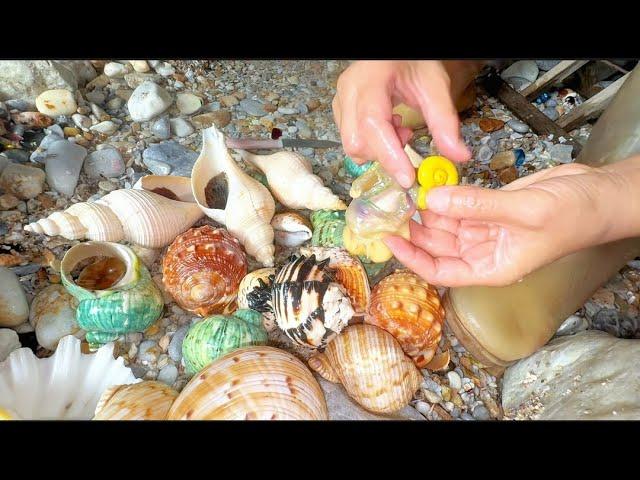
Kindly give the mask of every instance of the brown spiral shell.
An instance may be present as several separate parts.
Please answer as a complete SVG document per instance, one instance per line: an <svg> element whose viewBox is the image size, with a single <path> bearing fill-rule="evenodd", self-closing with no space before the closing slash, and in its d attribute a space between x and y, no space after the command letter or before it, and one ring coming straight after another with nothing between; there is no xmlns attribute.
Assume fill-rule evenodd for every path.
<svg viewBox="0 0 640 480"><path fill-rule="evenodd" d="M207 226L193 228L178 236L168 248L163 260L163 283L167 291L183 309L204 316L223 312L235 302L240 282L247 273L247 259L239 241L224 229Z"/></svg>

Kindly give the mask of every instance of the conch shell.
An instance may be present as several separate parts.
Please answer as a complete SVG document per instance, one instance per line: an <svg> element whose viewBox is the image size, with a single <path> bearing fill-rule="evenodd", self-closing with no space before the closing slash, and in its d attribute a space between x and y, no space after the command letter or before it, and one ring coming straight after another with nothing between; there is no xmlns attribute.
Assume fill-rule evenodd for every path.
<svg viewBox="0 0 640 480"><path fill-rule="evenodd" d="M172 420L328 420L328 412L323 393L317 381L302 362L286 351L266 346L256 346L235 350L218 359L195 376L185 387L171 407L167 419Z"/></svg>
<svg viewBox="0 0 640 480"><path fill-rule="evenodd" d="M98 402L93 420L164 420L172 404L178 396L178 392L164 384L156 381L144 381L136 384L112 386L105 391Z"/></svg>
<svg viewBox="0 0 640 480"><path fill-rule="evenodd" d="M247 260L239 241L224 229L207 226L193 228L178 236L168 249L163 259L163 283L166 290L183 309L204 316L225 311L236 298L240 282L247 272Z"/></svg>
<svg viewBox="0 0 640 480"><path fill-rule="evenodd" d="M311 226L307 220L296 212L286 212L277 214L273 218L271 224L274 229L275 239L276 244L286 247L294 247L302 244L312 238L312 231Z"/></svg>
<svg viewBox="0 0 640 480"><path fill-rule="evenodd" d="M342 384L350 396L366 409L376 413L391 413L401 409L409 403L422 381L422 376L414 364L404 353L398 342L387 332L370 324L356 324L348 327L333 341L328 345L324 353L317 354L309 359L309 366L328 381Z"/></svg>
<svg viewBox="0 0 640 480"><path fill-rule="evenodd" d="M271 267L267 267L248 273L241 281L238 291L237 304L239 309L251 309L263 314L263 325L268 333L276 329L275 317L270 308L272 291L271 287L275 276L275 268Z"/></svg>
<svg viewBox="0 0 640 480"><path fill-rule="evenodd" d="M399 271L384 278L373 290L370 309L365 321L384 329L394 336L398 341L407 355L411 357L419 368L425 368L434 356L441 336L444 312L437 290L411 271Z"/></svg>
<svg viewBox="0 0 640 480"><path fill-rule="evenodd" d="M259 168L266 175L270 189L278 201L289 208L298 209L321 210L319 209L342 210L346 209L346 205L328 188L324 186L320 178L312 173L312 167L310 161L300 154L290 151L282 151L268 155L256 155L246 151L238 150L243 159Z"/></svg>
<svg viewBox="0 0 640 480"><path fill-rule="evenodd" d="M70 240L89 239L87 240L118 242L124 240L149 248L161 248L167 246L179 234L186 230L203 216L199 206L187 198L174 194L175 199L171 199L172 190L166 185L160 194L142 189L126 189L116 190L93 202L79 202L61 212L55 212L47 217L24 227L26 231L52 236L59 235ZM171 177L177 180L183 177ZM179 180L179 185L185 182Z"/></svg>
<svg viewBox="0 0 640 480"><path fill-rule="evenodd" d="M265 266L273 266L275 249L274 242L274 233L270 223L275 211L275 203L268 189L259 182L243 172L230 155L226 147L224 135L214 126L203 130L203 141L201 153L194 165L191 178L193 195L197 203L205 214L217 222L226 226L230 233L240 240L248 253Z"/></svg>

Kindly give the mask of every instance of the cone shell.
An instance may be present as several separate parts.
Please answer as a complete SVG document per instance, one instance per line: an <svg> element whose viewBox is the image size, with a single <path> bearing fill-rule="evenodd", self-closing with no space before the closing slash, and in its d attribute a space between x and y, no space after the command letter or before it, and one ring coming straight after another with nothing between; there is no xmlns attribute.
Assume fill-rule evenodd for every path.
<svg viewBox="0 0 640 480"><path fill-rule="evenodd" d="M247 260L239 241L224 229L215 229L209 225L197 228L193 228L178 236L168 249L163 259L163 283L166 290L183 309L204 316L222 312L233 303L236 298L240 282L247 272Z"/></svg>
<svg viewBox="0 0 640 480"><path fill-rule="evenodd" d="M392 413L406 406L420 386L422 380L422 376L411 360L405 355L397 341L387 332L375 326L366 324L357 324L348 327L333 341L329 344L324 352L309 359L309 366L326 379L343 385L350 396L366 409L376 413Z"/></svg>
<svg viewBox="0 0 640 480"><path fill-rule="evenodd" d="M204 369L187 384L170 409L168 416L170 420L328 420L328 413L325 400L319 384L304 364L288 352L267 346L259 346L238 349L220 358Z"/></svg>
<svg viewBox="0 0 640 480"><path fill-rule="evenodd" d="M288 247L294 247L302 244L312 238L312 229L310 223L302 216L294 212L285 212L274 216L271 223L274 230L276 244Z"/></svg>
<svg viewBox="0 0 640 480"><path fill-rule="evenodd" d="M433 358L440 340L444 318L444 311L437 290L414 273L406 271L399 271L384 278L373 290L370 309L365 321L384 329L396 338L407 355L411 357L419 368L424 368Z"/></svg>
<svg viewBox="0 0 640 480"><path fill-rule="evenodd" d="M96 408L93 420L164 420L172 404L178 395L177 391L160 382L154 381L146 381L135 384L114 386L106 390L101 397Z"/></svg>
<svg viewBox="0 0 640 480"><path fill-rule="evenodd" d="M313 229L312 242L312 246L333 247L343 247L343 230L346 224L344 211L319 210L312 213L310 217Z"/></svg>

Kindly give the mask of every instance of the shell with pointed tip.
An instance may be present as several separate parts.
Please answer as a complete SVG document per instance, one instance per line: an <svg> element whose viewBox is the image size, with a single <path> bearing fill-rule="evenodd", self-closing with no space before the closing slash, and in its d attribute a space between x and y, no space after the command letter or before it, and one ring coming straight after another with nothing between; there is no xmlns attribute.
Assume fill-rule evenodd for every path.
<svg viewBox="0 0 640 480"><path fill-rule="evenodd" d="M178 236L168 249L163 259L163 283L166 290L183 309L204 316L225 311L235 301L240 282L247 272L247 260L239 241L224 229L207 226L193 228Z"/></svg>
<svg viewBox="0 0 640 480"><path fill-rule="evenodd" d="M441 336L445 312L436 289L414 273L407 271L398 271L384 278L373 290L369 312L365 322L375 325L387 331L396 338L407 355L412 358L416 365L420 368L424 368L435 355Z"/></svg>
<svg viewBox="0 0 640 480"><path fill-rule="evenodd" d="M286 213L276 214L273 218L271 224L274 230L276 244L288 247L294 247L302 244L312 238L312 228L308 221L300 215L294 212L284 212Z"/></svg>
<svg viewBox="0 0 640 480"><path fill-rule="evenodd" d="M262 324L262 315L258 312L247 309L239 309L231 315L215 315L196 323L191 326L182 344L182 351L187 373L192 376L218 358L235 349L255 345L265 345L268 339L267 333Z"/></svg>
<svg viewBox="0 0 640 480"><path fill-rule="evenodd" d="M387 332L375 326L366 324L357 324L348 327L332 342L328 345L324 353L317 354L309 359L309 366L323 377L329 381L342 384L350 396L366 409L376 413L392 413L406 406L420 386L423 376L413 363L404 353L398 342Z"/></svg>
<svg viewBox="0 0 640 480"><path fill-rule="evenodd" d="M268 155L256 155L246 151L238 150L244 160L256 166L266 175L270 189L278 201L289 208L298 209L320 210L321 209L342 210L346 209L346 205L328 188L324 186L320 178L312 173L312 167L310 161L299 153L288 151L282 151Z"/></svg>
<svg viewBox="0 0 640 480"><path fill-rule="evenodd" d="M54 354L47 358L39 358L28 348L23 348L13 351L5 361L0 363L0 408L13 413L13 418L29 420L52 420L57 419L80 420L90 420L93 416L99 398L106 389L112 386L139 382L121 358L114 359L114 344L102 346L95 354L82 354L80 340L72 336L66 336L60 341Z"/></svg>
<svg viewBox="0 0 640 480"><path fill-rule="evenodd" d="M332 274L337 283L343 286L347 293L354 311L354 316L362 317L367 312L371 297L371 291L368 276L361 262L356 258L348 254L345 250L338 248L314 247L300 248L300 253L306 256L314 255L318 261L329 259L328 269Z"/></svg>
<svg viewBox="0 0 640 480"><path fill-rule="evenodd" d="M346 224L344 211L319 210L312 213L310 217L313 229L312 240L311 242L313 246L332 247L343 247L343 230Z"/></svg>
<svg viewBox="0 0 640 480"><path fill-rule="evenodd" d="M217 222L225 225L229 232L239 239L248 253L265 266L273 266L275 249L273 228L270 223L275 211L275 203L268 189L243 171L231 157L226 147L224 135L213 125L203 131L203 141L201 153L194 165L191 178L193 195L197 203L205 214ZM208 186L212 181L216 186L213 197L209 199L213 204L212 209L208 202Z"/></svg>
<svg viewBox="0 0 640 480"><path fill-rule="evenodd" d="M309 257L301 256L297 258L293 256L289 262L277 273L272 286L272 296L271 305L278 327L293 341L311 349L322 349L339 334L353 316L354 311L346 292L340 284L335 282L331 275L326 269L329 259L317 263L315 255Z"/></svg>
<svg viewBox="0 0 640 480"><path fill-rule="evenodd" d="M144 331L158 319L162 312L164 303L161 292L153 281L148 271L131 249L123 245L107 242L87 242L76 245L68 250L61 263L61 276L63 285L79 302L76 313L78 326L87 332L86 339L92 348L114 340L124 333ZM114 284L101 289L85 288L70 276L77 265L93 257L103 257L112 258L123 263L126 269L123 275ZM97 280L104 280L109 271L94 271Z"/></svg>
<svg viewBox="0 0 640 480"><path fill-rule="evenodd" d="M142 189L123 189L114 191L94 202L79 202L60 212L55 212L47 217L24 227L25 231L53 236L58 235L71 240L87 239L98 241L111 241L116 242L124 240L149 248L159 248L167 246L177 235L183 232L203 216L199 206L192 202L174 200L163 195ZM167 194L168 190L160 192Z"/></svg>
<svg viewBox="0 0 640 480"><path fill-rule="evenodd" d="M127 385L119 385L108 388L103 394L98 402L93 420L164 420L172 404L178 396L178 392L164 384L156 381L144 381L139 383Z"/></svg>
<svg viewBox="0 0 640 480"><path fill-rule="evenodd" d="M328 413L326 403L321 388L313 375L302 362L286 351L266 346L256 346L235 350L218 359L190 380L171 407L167 419L173 420L328 420Z"/></svg>

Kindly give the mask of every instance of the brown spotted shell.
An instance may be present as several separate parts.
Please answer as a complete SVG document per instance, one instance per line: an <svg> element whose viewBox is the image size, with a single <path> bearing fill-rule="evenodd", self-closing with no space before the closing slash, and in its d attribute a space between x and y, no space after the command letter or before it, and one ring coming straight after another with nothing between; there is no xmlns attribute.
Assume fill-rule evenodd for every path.
<svg viewBox="0 0 640 480"><path fill-rule="evenodd" d="M207 226L193 228L178 236L168 248L163 260L163 283L167 291L183 309L204 316L225 312L227 308L233 304L236 298L240 282L247 272L247 259L239 241L226 230Z"/></svg>
<svg viewBox="0 0 640 480"><path fill-rule="evenodd" d="M321 388L313 375L302 362L286 351L266 346L255 346L235 350L218 359L204 369L187 384L171 407L167 419L176 420L328 420L328 413L326 403Z"/></svg>
<svg viewBox="0 0 640 480"><path fill-rule="evenodd" d="M373 289L369 314L366 318L365 322L378 326L392 334L398 341L407 355L411 357L419 368L425 367L434 356L441 337L442 326L444 319L444 311L437 290L414 273L407 271L398 271L382 279Z"/></svg>
<svg viewBox="0 0 640 480"><path fill-rule="evenodd" d="M93 420L164 420L173 402L179 393L163 383L155 381L145 381L138 383L110 387L103 393L96 408Z"/></svg>

